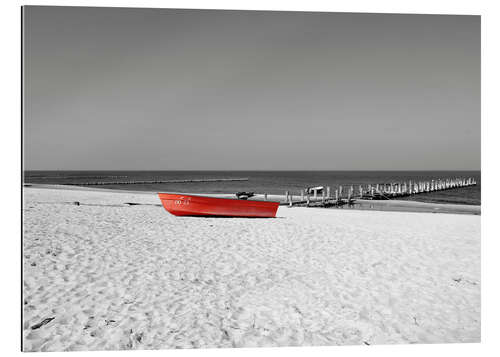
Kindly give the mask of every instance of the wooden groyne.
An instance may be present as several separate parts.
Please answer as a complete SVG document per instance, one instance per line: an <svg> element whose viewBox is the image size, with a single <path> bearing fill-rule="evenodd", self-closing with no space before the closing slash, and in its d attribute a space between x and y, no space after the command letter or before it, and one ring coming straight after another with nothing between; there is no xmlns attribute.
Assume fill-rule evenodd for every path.
<svg viewBox="0 0 500 357"><path fill-rule="evenodd" d="M353 185L340 185L333 190L328 186L320 186L323 188L315 188L294 193L290 191L285 191L285 198L281 205L287 205L291 206L298 205L327 207L334 206L349 205L360 199L365 200L385 200L425 193L448 190L477 185L475 178L450 178L448 179L436 179L428 181L417 181L411 180L399 182Z"/></svg>
<svg viewBox="0 0 500 357"><path fill-rule="evenodd" d="M73 183L73 185L81 186L92 185L110 185L123 184L121 185L128 184L153 184L176 183L185 183L208 182L213 182L236 181L248 181L248 178L216 178L212 179L209 178L205 179L193 179L171 180L146 180L140 181L136 180L130 181L125 181L103 182L93 182Z"/></svg>

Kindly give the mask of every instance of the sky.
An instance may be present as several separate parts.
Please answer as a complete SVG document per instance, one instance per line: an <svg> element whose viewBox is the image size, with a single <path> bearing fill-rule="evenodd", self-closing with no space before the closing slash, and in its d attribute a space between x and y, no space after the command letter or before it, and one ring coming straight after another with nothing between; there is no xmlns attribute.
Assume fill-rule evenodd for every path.
<svg viewBox="0 0 500 357"><path fill-rule="evenodd" d="M62 7L23 7L24 101L23 137L24 168L28 170L407 170L480 170L480 92L481 16L415 15L290 12Z"/></svg>

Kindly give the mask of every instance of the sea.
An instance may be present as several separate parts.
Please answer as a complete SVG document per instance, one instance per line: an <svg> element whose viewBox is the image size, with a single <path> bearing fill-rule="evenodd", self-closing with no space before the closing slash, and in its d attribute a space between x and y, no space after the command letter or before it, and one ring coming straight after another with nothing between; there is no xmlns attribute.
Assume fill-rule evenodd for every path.
<svg viewBox="0 0 500 357"><path fill-rule="evenodd" d="M59 184L101 188L119 190L161 192L206 193L234 193L243 191L272 194L283 194L287 191L296 194L307 187L322 186L330 186L333 192L338 186L363 185L382 183L394 183L406 181L427 181L439 179L458 178L473 178L477 181L477 185L467 187L420 194L398 199L437 203L447 203L477 205L481 205L481 171L24 171L23 180L25 184ZM178 182L145 183L145 181L174 181ZM246 179L235 181L226 181L228 179ZM216 181L223 178L225 181Z"/></svg>

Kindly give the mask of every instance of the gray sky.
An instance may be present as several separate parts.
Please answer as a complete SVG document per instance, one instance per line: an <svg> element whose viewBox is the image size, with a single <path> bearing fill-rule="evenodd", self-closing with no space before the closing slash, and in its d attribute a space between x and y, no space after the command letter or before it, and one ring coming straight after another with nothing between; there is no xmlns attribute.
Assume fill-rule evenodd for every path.
<svg viewBox="0 0 500 357"><path fill-rule="evenodd" d="M25 104L24 141L25 169L125 170L214 169L328 169L335 170L480 169L480 16L465 16L268 12L65 7L25 7Z"/></svg>

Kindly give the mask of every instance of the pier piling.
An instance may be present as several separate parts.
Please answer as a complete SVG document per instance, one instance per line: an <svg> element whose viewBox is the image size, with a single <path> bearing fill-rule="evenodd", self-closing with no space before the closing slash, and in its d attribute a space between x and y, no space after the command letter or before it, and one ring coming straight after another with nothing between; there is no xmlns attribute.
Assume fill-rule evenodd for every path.
<svg viewBox="0 0 500 357"><path fill-rule="evenodd" d="M354 185L347 185L344 197L344 186L340 185L336 188L334 198L330 186L326 186L321 192L321 197L318 197L318 190L299 190L300 201L293 201L293 194L289 191L285 191L285 199L283 203L290 206L296 205L319 206L327 207L330 206L340 206L346 204L351 204L357 199L365 199L372 200L389 199L424 193L428 193L457 188L473 186L477 184L476 180L472 177L464 178L440 178L428 180L414 181L413 180L397 182L368 184L364 188L362 184L357 185L357 190ZM268 200L268 195L264 193L264 200Z"/></svg>

